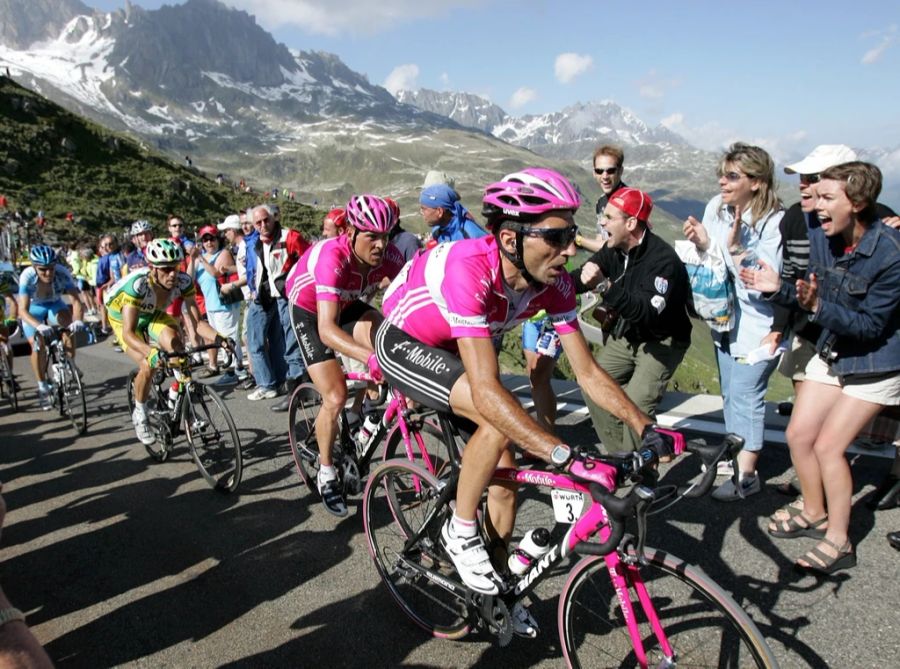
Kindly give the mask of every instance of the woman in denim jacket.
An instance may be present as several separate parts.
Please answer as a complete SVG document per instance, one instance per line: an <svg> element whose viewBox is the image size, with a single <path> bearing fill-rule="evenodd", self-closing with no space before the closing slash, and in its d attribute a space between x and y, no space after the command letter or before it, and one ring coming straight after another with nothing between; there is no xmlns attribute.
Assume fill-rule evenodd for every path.
<svg viewBox="0 0 900 669"><path fill-rule="evenodd" d="M722 501L736 501L761 491L761 484L755 468L764 443L765 395L769 379L779 360L775 354L782 335L770 332L774 314L773 305L756 291L735 280L735 303L734 326L728 333L712 332L723 402L726 431L738 434L745 440L745 447L738 456L738 473L713 491L712 498ZM713 249L724 259L731 276L736 278L742 265L754 266L760 261L781 269L781 237L779 224L784 212L774 190L774 163L768 153L761 148L735 142L722 158L718 167L720 193L708 203L702 222L690 216L684 224L683 233L701 252ZM758 355L763 346L767 354L755 362L749 354Z"/></svg>
<svg viewBox="0 0 900 669"><path fill-rule="evenodd" d="M810 231L810 262L807 280L798 280L796 285L782 284L772 268L763 265L759 271L746 270L740 274L745 283L770 294L779 303L804 309L824 329L817 343L817 354L807 366L805 379L798 389L796 402L786 435L803 494L803 510L769 525L770 535L783 538L808 536L822 539L820 543L796 562L799 568L827 573L855 566L856 556L848 536L852 491L851 473L844 454L860 429L886 406L900 404L900 254L900 233L878 220L873 208L881 189L881 173L875 165L853 161L824 170L816 187L816 209L822 226Z"/></svg>

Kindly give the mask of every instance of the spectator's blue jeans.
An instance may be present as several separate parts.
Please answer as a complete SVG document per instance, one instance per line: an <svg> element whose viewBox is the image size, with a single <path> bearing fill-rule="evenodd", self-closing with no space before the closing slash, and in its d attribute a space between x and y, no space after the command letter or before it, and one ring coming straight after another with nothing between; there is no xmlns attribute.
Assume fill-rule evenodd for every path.
<svg viewBox="0 0 900 669"><path fill-rule="evenodd" d="M719 376L724 405L725 426L727 431L738 435L746 439L744 449L748 451L761 451L764 442L765 398L769 377L777 366L778 358L750 365L740 362L716 346L716 353Z"/></svg>
<svg viewBox="0 0 900 669"><path fill-rule="evenodd" d="M277 301L279 317L283 332L284 350L284 358L287 365L287 378L293 380L297 379L304 373L304 366L301 355L298 342L292 326L290 315L290 300L283 298L278 298Z"/></svg>
<svg viewBox="0 0 900 669"><path fill-rule="evenodd" d="M258 386L267 389L275 389L286 379L287 365L285 358L285 349L284 332L279 315L279 308L273 303L267 311L253 300L248 306L247 327L247 338L249 353L253 368L253 375Z"/></svg>

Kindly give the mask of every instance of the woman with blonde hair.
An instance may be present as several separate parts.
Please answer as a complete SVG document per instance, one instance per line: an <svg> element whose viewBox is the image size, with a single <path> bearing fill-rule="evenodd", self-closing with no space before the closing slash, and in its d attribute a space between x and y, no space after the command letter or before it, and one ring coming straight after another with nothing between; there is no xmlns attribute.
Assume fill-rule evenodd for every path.
<svg viewBox="0 0 900 669"><path fill-rule="evenodd" d="M760 260L779 271L781 267L781 239L779 224L784 212L774 188L774 163L766 150L740 142L732 145L720 160L718 171L720 193L708 203L702 222L690 216L683 226L684 235L702 252L713 252L723 258L734 281L735 297L733 326L730 331L713 333L727 431L738 434L745 440L745 445L738 457L738 472L714 491L713 498L722 501L735 501L760 492L761 486L756 467L764 440L765 395L769 378L777 364L777 351L782 335L770 332L774 312L772 305L756 290L751 290L737 279L741 266L756 266Z"/></svg>

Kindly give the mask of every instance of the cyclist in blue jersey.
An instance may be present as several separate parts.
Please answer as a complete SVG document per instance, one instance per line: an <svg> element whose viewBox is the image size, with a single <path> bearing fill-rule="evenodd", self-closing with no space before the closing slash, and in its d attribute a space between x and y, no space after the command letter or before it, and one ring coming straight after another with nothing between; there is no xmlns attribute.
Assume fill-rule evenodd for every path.
<svg viewBox="0 0 900 669"><path fill-rule="evenodd" d="M61 333L67 354L74 362L76 348L70 334L84 328L82 304L78 297L78 289L72 276L67 269L57 263L56 254L48 245L33 246L29 254L32 265L23 271L19 279L18 302L24 333L32 347L31 364L38 386L38 393L42 410L50 409L50 387L45 378L46 362L46 340L52 336L51 324L67 329ZM71 306L62 298L68 294L72 299Z"/></svg>

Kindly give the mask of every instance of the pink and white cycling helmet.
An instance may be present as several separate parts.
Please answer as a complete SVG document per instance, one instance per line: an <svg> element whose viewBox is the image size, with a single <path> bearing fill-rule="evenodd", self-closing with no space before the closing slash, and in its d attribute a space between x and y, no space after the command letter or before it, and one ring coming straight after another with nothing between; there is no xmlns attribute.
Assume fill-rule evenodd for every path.
<svg viewBox="0 0 900 669"><path fill-rule="evenodd" d="M351 197L346 207L346 215L348 220L357 230L382 234L389 232L397 222L391 207L383 198L370 194L362 194Z"/></svg>
<svg viewBox="0 0 900 669"><path fill-rule="evenodd" d="M581 203L581 197L577 189L568 179L557 172L546 168L530 167L507 175L501 181L488 185L485 189L483 200L483 215L492 220L508 220L526 222L531 222L546 212L556 210L565 210L576 211Z"/></svg>

